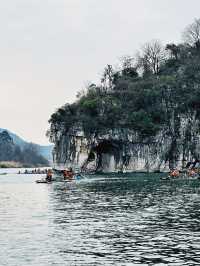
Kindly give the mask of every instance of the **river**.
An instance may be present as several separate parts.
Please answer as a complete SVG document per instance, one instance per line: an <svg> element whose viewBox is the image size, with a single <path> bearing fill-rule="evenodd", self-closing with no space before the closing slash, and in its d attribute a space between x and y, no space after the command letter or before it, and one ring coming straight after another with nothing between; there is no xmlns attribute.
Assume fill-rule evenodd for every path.
<svg viewBox="0 0 200 266"><path fill-rule="evenodd" d="M192 180L160 181L160 174L138 174L91 176L79 182L70 184L59 182L51 184L36 184L35 180L40 177L32 175L15 175L16 170L10 170L8 175L0 175L0 266L10 266L91 265L200 265L200 181Z"/></svg>

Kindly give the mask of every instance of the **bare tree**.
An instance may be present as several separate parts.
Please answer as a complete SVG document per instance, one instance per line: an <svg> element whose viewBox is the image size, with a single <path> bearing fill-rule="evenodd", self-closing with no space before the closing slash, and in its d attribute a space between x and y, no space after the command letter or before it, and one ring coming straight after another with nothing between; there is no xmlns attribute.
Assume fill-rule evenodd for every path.
<svg viewBox="0 0 200 266"><path fill-rule="evenodd" d="M200 48L200 19L195 19L194 22L186 27L183 33L183 40L188 44L192 46L196 46L196 48Z"/></svg>
<svg viewBox="0 0 200 266"><path fill-rule="evenodd" d="M134 58L128 55L125 55L120 58L121 68L124 69L130 68L133 67L134 63Z"/></svg>
<svg viewBox="0 0 200 266"><path fill-rule="evenodd" d="M107 67L105 67L102 78L101 79L101 84L102 88L106 91L111 90L113 89L113 85L114 73L112 65L107 65Z"/></svg>
<svg viewBox="0 0 200 266"><path fill-rule="evenodd" d="M142 48L142 52L138 54L138 65L141 69L142 67L143 72L150 72L154 74L158 74L160 67L160 66L165 59L166 58L165 54L165 50L161 43L157 40L153 40L150 42L145 44Z"/></svg>

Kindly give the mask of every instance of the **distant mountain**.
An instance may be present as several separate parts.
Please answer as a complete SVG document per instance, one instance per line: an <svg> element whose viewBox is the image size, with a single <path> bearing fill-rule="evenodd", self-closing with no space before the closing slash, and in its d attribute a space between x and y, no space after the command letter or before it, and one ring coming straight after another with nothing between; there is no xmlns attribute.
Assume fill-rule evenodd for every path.
<svg viewBox="0 0 200 266"><path fill-rule="evenodd" d="M7 131L9 135L10 135L13 140L13 141L15 144L20 146L21 147L25 146L25 145L27 142L15 134L10 131L6 129L0 128L0 133L4 132L2 131Z"/></svg>
<svg viewBox="0 0 200 266"><path fill-rule="evenodd" d="M52 162L52 155L53 145L39 145L34 143L28 142L24 140L20 137L14 133L6 129L0 128L0 133L4 132L2 131L7 131L8 133L11 137L14 143L15 144L19 146L22 150L26 148L28 144L33 144L37 150L39 154L43 156L46 159L51 162Z"/></svg>
<svg viewBox="0 0 200 266"><path fill-rule="evenodd" d="M11 137L8 133L7 131L2 131L0 134L0 161L11 161L15 154L15 145L12 138Z"/></svg>
<svg viewBox="0 0 200 266"><path fill-rule="evenodd" d="M3 130L5 131L0 132L0 168L11 167L38 167L47 166L49 165L49 161L41 155L38 151L37 145L30 143L25 144L23 148L20 146L14 143L12 136L7 131Z"/></svg>

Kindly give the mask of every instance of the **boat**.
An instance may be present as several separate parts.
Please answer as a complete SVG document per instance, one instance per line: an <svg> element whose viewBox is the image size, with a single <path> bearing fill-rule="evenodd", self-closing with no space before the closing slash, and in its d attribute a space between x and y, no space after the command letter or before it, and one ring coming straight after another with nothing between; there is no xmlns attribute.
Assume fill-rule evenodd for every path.
<svg viewBox="0 0 200 266"><path fill-rule="evenodd" d="M55 181L55 179L50 182L45 179L40 179L42 180L36 180L35 182L38 184L50 184Z"/></svg>
<svg viewBox="0 0 200 266"><path fill-rule="evenodd" d="M62 181L67 182L79 181L85 178L85 177L79 174L75 174L72 179L65 179Z"/></svg>
<svg viewBox="0 0 200 266"><path fill-rule="evenodd" d="M36 180L35 182L38 184L51 184L53 182L49 182L45 180Z"/></svg>
<svg viewBox="0 0 200 266"><path fill-rule="evenodd" d="M64 180L61 182L68 183L72 183L76 181L77 180L73 179L71 180Z"/></svg>
<svg viewBox="0 0 200 266"><path fill-rule="evenodd" d="M200 176L197 174L192 176L186 175L181 175L178 177L173 177L169 175L165 177L161 177L160 180L200 180Z"/></svg>

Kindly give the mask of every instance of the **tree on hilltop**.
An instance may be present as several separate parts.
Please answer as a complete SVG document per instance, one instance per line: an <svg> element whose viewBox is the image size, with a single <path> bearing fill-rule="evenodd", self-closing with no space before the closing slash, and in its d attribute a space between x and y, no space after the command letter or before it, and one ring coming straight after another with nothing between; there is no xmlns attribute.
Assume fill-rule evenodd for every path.
<svg viewBox="0 0 200 266"><path fill-rule="evenodd" d="M186 27L183 33L183 39L185 42L191 46L195 46L198 50L200 47L200 19L195 19L194 22Z"/></svg>

